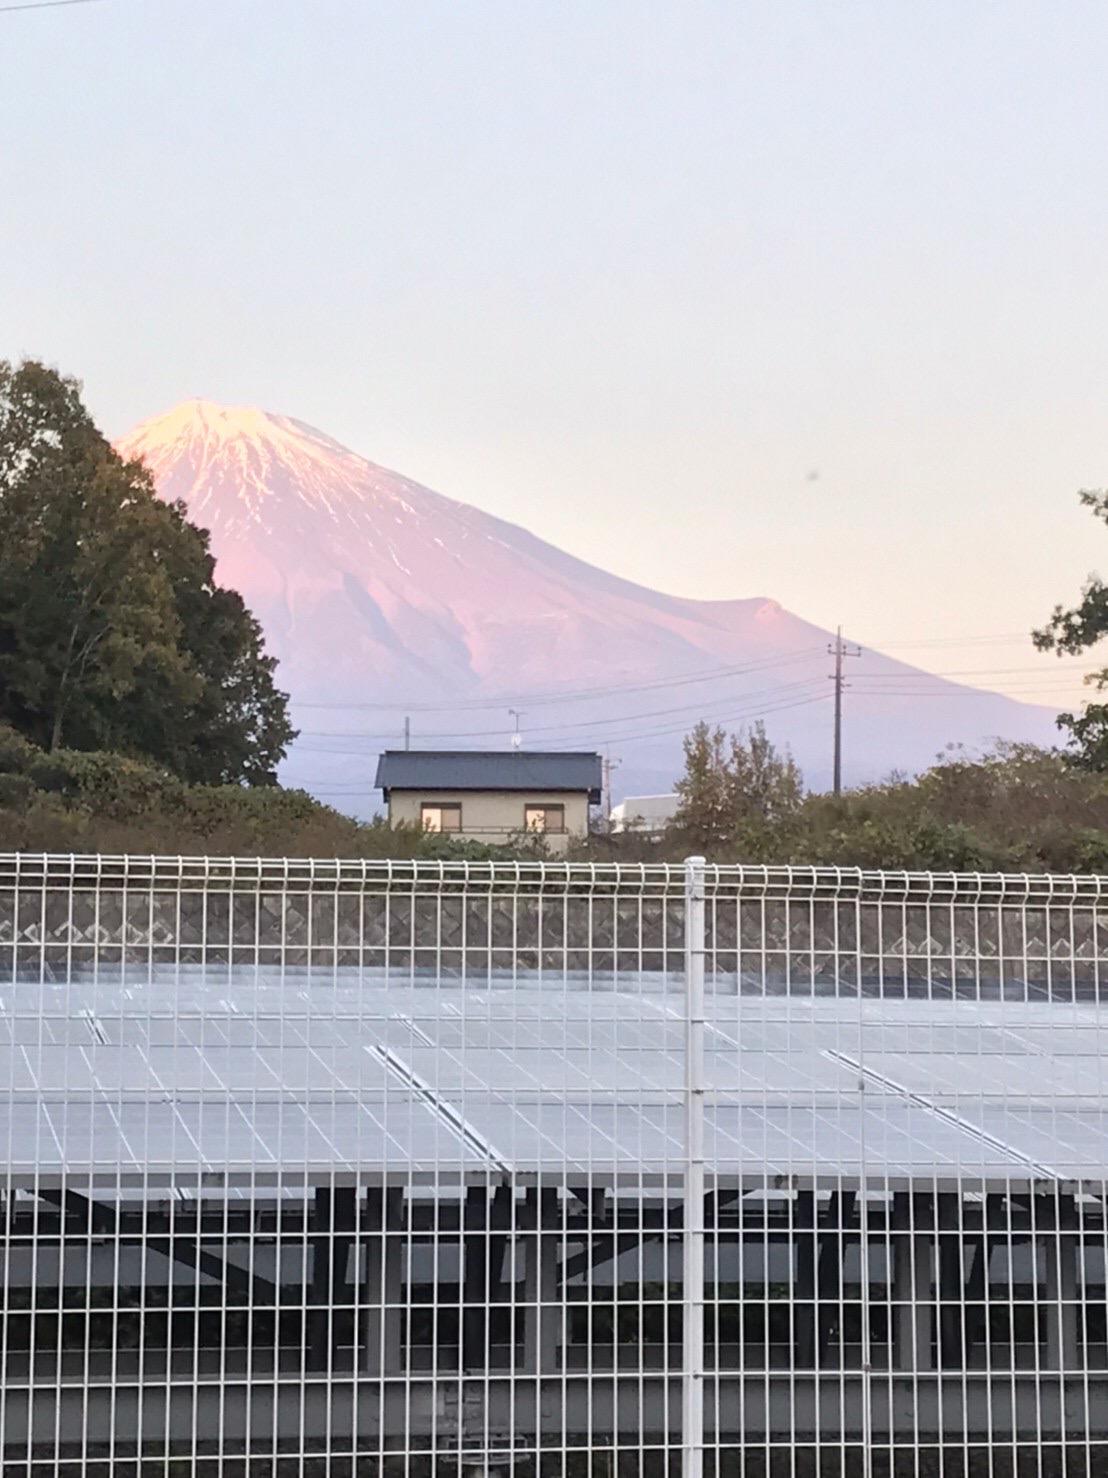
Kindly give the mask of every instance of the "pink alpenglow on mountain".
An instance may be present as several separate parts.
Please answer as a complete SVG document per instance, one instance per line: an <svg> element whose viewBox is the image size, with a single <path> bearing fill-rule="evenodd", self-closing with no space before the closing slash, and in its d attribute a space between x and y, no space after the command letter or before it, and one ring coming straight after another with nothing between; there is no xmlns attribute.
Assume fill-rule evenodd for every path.
<svg viewBox="0 0 1108 1478"><path fill-rule="evenodd" d="M372 757L399 734L405 714L411 714L415 743L498 748L511 734L508 707L526 710L524 741L540 747L611 747L620 792L669 789L681 768L681 736L701 717L736 727L762 715L772 738L791 745L811 784L824 783L831 753L827 634L764 598L709 602L661 594L604 572L491 515L440 495L369 461L303 422L261 411L192 400L139 425L117 445L123 454L145 460L163 497L183 500L192 519L210 530L221 581L239 590L262 624L302 732L284 777L360 813L374 808ZM922 701L872 690L915 670L871 652L852 664L851 677L869 690L847 701L847 777L852 780L925 765L949 741L977 744L995 736L1051 742L1054 713L930 678L951 695Z"/></svg>

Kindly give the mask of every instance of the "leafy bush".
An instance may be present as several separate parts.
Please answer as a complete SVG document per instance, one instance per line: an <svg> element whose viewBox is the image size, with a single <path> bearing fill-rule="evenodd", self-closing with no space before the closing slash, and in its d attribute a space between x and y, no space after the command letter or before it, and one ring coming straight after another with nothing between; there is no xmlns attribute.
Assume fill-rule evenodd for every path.
<svg viewBox="0 0 1108 1478"><path fill-rule="evenodd" d="M13 774L20 775L26 773L28 766L39 752L30 742L8 725L0 721L0 775Z"/></svg>
<svg viewBox="0 0 1108 1478"><path fill-rule="evenodd" d="M977 758L954 749L917 780L895 778L840 795L809 794L774 810L744 811L732 827L724 817L715 837L697 836L712 860L944 871L1108 872L1108 778L1080 769L1059 752L1009 744ZM542 839L522 834L500 847L424 833L416 826L389 827L382 819L361 823L318 802L302 791L265 787L187 785L158 767L111 753L59 751L50 757L0 724L0 850L235 855L337 856L354 858L527 859L545 857ZM570 856L585 860L676 861L696 850L687 826L676 824L660 837L598 834L574 848Z"/></svg>
<svg viewBox="0 0 1108 1478"><path fill-rule="evenodd" d="M702 849L714 861L948 871L1108 872L1108 776L1089 772L1064 753L1020 744L1002 744L980 757L953 748L917 780L898 778L846 792L842 795L808 794L795 807L760 817L758 829L750 831L747 809L714 810L711 828L702 825L693 836L681 817L658 839L619 835L592 839L580 855L612 859L674 861Z"/></svg>
<svg viewBox="0 0 1108 1478"><path fill-rule="evenodd" d="M167 808L180 800L187 788L168 772L130 758L108 753L59 750L52 754L38 756L25 771L38 790L59 795L104 816L123 821L157 808Z"/></svg>
<svg viewBox="0 0 1108 1478"><path fill-rule="evenodd" d="M187 785L162 768L114 753L60 750L48 755L0 723L0 850L235 855L338 856L356 858L395 858L486 859L499 856L537 855L541 839L521 837L521 852L425 833L415 826L390 827L381 819L361 823L320 803L305 792L273 786Z"/></svg>
<svg viewBox="0 0 1108 1478"><path fill-rule="evenodd" d="M27 775L0 772L0 808L15 810L24 809L31 801L35 793L34 783Z"/></svg>

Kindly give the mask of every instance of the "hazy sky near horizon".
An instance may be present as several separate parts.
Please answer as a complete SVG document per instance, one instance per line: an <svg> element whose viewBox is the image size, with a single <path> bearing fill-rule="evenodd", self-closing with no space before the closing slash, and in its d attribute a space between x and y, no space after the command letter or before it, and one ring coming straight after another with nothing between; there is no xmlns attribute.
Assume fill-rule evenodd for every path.
<svg viewBox="0 0 1108 1478"><path fill-rule="evenodd" d="M1069 701L1078 685L1021 639L1098 564L1108 574L1108 532L1076 505L1076 489L1108 484L1108 8L1101 1L691 0L104 0L0 15L0 357L40 356L83 378L92 410L112 435L192 394L291 414L440 491L522 524L576 554L643 583L693 597L771 596L799 614L937 670L966 672L1033 702Z"/></svg>

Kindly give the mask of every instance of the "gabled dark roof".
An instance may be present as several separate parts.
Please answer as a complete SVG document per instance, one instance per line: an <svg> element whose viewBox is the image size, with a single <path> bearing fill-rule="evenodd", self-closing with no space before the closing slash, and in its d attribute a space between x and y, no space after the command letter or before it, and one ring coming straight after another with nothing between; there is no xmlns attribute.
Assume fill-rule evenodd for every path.
<svg viewBox="0 0 1108 1478"><path fill-rule="evenodd" d="M391 789L421 791L588 792L590 801L596 805L601 800L602 764L599 754L525 751L454 751L404 750L384 752L379 759L375 785L384 792L386 800Z"/></svg>

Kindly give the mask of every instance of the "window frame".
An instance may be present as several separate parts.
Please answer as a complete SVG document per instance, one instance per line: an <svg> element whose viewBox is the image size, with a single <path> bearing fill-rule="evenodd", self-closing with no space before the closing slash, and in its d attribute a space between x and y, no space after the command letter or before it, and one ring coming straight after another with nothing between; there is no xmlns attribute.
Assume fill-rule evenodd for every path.
<svg viewBox="0 0 1108 1478"><path fill-rule="evenodd" d="M527 834L550 835L566 834L566 808L564 803L529 802L524 804L524 830ZM530 817L531 812L542 812L544 823L540 826L531 824ZM549 824L549 815L556 812L560 823L553 826Z"/></svg>
<svg viewBox="0 0 1108 1478"><path fill-rule="evenodd" d="M463 827L462 802L446 802L424 801L420 805L421 830L430 834L451 836L461 834ZM443 815L446 811L457 817L457 826L447 826L443 824ZM428 825L428 813L438 813L439 824L435 826Z"/></svg>

